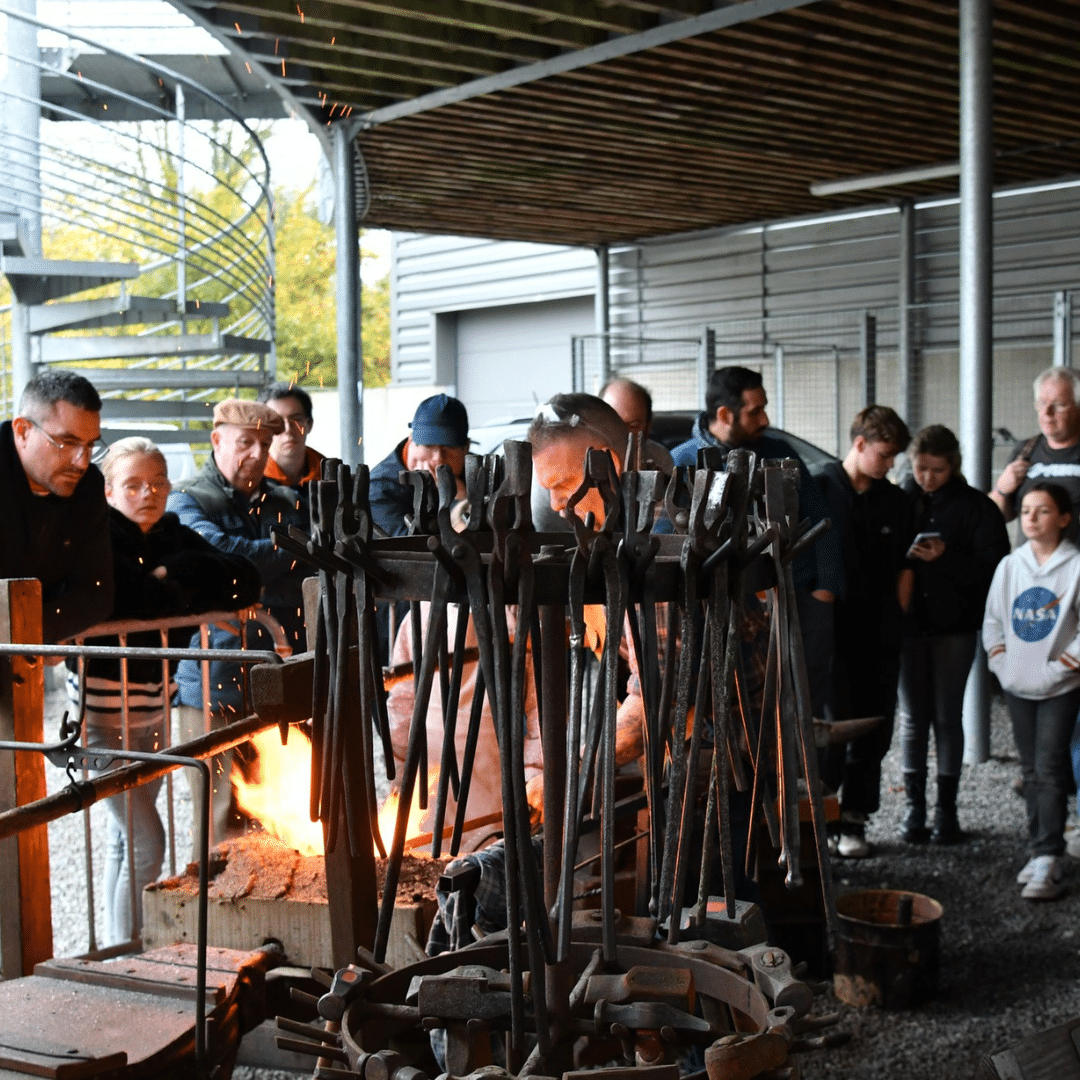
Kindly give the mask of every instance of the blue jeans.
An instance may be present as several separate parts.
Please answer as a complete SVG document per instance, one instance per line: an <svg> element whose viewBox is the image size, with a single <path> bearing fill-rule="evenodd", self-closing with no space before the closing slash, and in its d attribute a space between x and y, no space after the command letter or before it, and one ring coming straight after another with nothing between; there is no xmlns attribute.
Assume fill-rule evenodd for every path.
<svg viewBox="0 0 1080 1080"><path fill-rule="evenodd" d="M1064 828L1066 816L1070 743L1080 705L1080 688L1045 700L1021 699L1009 693L1005 695L1011 718L1017 750L1022 766L1031 855L1061 855L1064 851Z"/></svg>
<svg viewBox="0 0 1080 1080"><path fill-rule="evenodd" d="M141 891L159 876L164 856L165 838L163 825L156 808L156 799L163 782L161 778L105 800L108 809L104 895L106 919L102 943L105 947L128 942L141 933L142 918ZM86 720L86 746L120 750L123 745L122 732L114 726L96 726L89 711ZM140 751L158 751L167 741L162 739L157 727L132 728L129 738L129 749ZM134 860L128 842L128 804L130 800ZM132 863L134 867L136 901L133 913L131 897ZM118 758L109 771L127 763Z"/></svg>
<svg viewBox="0 0 1080 1080"><path fill-rule="evenodd" d="M938 776L960 777L964 749L963 708L965 688L976 649L976 632L907 638L902 648L899 689L899 720L904 772L926 772L930 730L934 732Z"/></svg>

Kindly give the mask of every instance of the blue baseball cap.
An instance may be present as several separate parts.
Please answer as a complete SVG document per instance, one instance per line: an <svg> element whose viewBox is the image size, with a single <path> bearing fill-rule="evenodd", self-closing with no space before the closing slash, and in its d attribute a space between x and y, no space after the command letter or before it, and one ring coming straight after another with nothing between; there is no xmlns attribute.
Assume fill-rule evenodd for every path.
<svg viewBox="0 0 1080 1080"><path fill-rule="evenodd" d="M412 440L415 444L429 446L465 447L469 445L469 422L466 408L462 402L445 394L440 394L423 400L417 408L410 426Z"/></svg>

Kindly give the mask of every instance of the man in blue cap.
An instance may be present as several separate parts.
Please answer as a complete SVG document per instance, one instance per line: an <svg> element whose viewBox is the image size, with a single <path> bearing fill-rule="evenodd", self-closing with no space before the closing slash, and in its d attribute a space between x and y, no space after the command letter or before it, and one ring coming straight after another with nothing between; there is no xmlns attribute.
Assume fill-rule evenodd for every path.
<svg viewBox="0 0 1080 1080"><path fill-rule="evenodd" d="M411 434L377 465L371 469L369 498L374 522L388 536L407 535L408 525L405 518L413 512L413 487L400 484L399 475L403 470L415 471L426 469L434 476L440 464L449 465L458 479L458 496L464 498L464 462L469 443L469 422L466 408L462 402L443 393L423 400L417 408L410 426Z"/></svg>

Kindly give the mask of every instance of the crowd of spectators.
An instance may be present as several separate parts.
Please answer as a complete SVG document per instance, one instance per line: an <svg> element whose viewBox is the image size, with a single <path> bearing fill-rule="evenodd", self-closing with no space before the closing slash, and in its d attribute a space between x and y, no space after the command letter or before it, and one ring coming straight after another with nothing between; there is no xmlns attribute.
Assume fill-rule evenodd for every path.
<svg viewBox="0 0 1080 1080"><path fill-rule="evenodd" d="M799 516L832 526L795 561L794 576L814 713L830 721L877 717L874 728L825 752L822 775L840 794L841 817L830 844L839 858L869 855L865 824L880 804L880 767L899 715L908 808L900 834L907 843L957 843L963 836L956 808L963 753L962 698L981 632L993 669L1007 695L1023 769L1031 858L1018 876L1025 898L1046 899L1060 894L1067 802L1080 771L1076 718L1080 700L1080 553L1074 544L1080 518L1080 375L1057 367L1041 374L1033 386L1040 434L1022 443L987 497L964 481L957 438L937 423L912 436L893 409L870 404L853 419L846 455L811 474L788 442L770 428L761 374L731 365L713 372L702 411L682 444L669 452L649 438L653 402L645 388L622 378L608 383L598 396L565 393L540 406L530 431L535 481L554 514L565 518L589 448L609 452L617 475L624 467L629 439L640 465L664 473L696 463L701 450L750 448L761 458L795 458L799 463ZM226 399L214 408L210 455L196 476L170 490L163 456L148 439L126 439L110 447L101 471L91 463L100 440L100 397L83 375L52 370L28 383L14 419L0 426L0 479L14 518L0 534L0 574L41 582L43 641L61 641L109 619L159 617L260 603L283 626L290 646L304 648L303 578L312 571L273 544L271 528L308 525L308 484L320 475L323 457L306 443L313 424L312 399L295 385L274 384L257 401ZM404 472L448 465L458 480L455 527L467 522L464 476L470 426L464 404L442 393L419 404L406 437L371 472L371 505L378 536L408 533L415 498ZM238 718L242 700L240 669L234 663L211 663L207 702L199 664L184 660L175 673L181 739ZM151 789L145 789L134 853L128 850L115 805L110 880L116 940L138 931L125 911L131 874L141 886L159 872L161 838ZM88 665L87 737L106 747L118 744L117 666L102 662ZM173 687L156 670L127 673L138 694L134 725L140 745L162 745ZM632 680L619 712L618 759L628 763L641 753L641 711ZM399 627L384 615L384 658L408 664L424 625ZM217 768L212 801L213 834L220 839L230 828L229 763ZM402 682L390 695L390 713L399 737L413 706ZM927 761L932 731L937 775L933 820L927 818ZM1004 523L1018 514L1026 544L1011 556ZM466 661L459 706L468 715L476 664ZM902 486L888 479L897 456L909 449L910 475ZM592 491L572 511L602 521L603 508ZM236 646L236 633L215 625L210 646ZM258 622L248 623L247 645L270 648ZM443 711L434 697L428 716L436 744ZM498 785L477 800L498 808ZM656 531L672 525L659 513Z"/></svg>

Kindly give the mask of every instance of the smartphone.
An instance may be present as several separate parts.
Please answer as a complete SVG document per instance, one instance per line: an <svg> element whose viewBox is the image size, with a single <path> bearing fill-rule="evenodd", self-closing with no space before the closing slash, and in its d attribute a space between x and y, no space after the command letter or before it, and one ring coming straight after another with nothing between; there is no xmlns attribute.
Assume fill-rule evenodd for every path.
<svg viewBox="0 0 1080 1080"><path fill-rule="evenodd" d="M925 542L930 540L941 539L941 532L932 531L930 532L920 532L914 539L907 553L907 557L911 557L913 550L918 547L922 546Z"/></svg>

